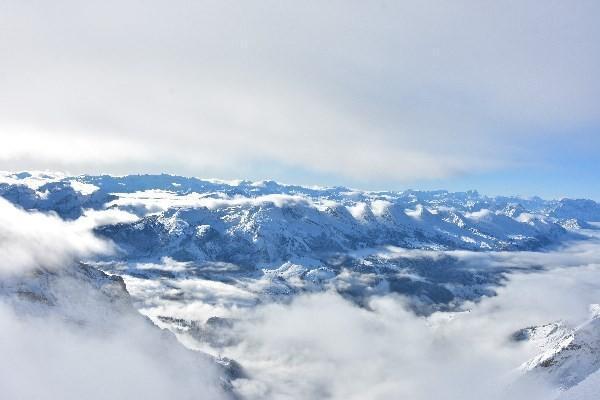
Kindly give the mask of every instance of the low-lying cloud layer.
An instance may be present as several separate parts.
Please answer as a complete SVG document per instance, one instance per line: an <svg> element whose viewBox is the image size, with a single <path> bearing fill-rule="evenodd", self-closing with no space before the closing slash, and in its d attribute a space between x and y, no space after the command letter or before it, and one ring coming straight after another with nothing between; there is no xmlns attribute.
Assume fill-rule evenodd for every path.
<svg viewBox="0 0 600 400"><path fill-rule="evenodd" d="M499 289L497 297L487 298L480 303L465 307L467 311L455 314L436 313L428 317L416 317L402 298L391 295L373 298L368 311L330 293L302 296L289 305L271 305L260 308L241 328L242 343L225 353L242 361L254 380L237 382L239 390L251 399L295 399L304 397L330 399L374 399L405 398L430 400L442 398L456 400L483 399L552 399L556 390L542 381L535 382L521 381L516 387L517 367L539 351L533 345L510 342L511 334L524 327L562 320L578 323L586 318L589 304L600 299L600 264L574 268L563 268L543 273L514 275L505 288Z"/></svg>
<svg viewBox="0 0 600 400"><path fill-rule="evenodd" d="M256 304L257 299L243 289L224 283L195 279L154 282L133 278L126 279L143 312L155 318L159 315L202 321L214 315L238 320L232 331L222 332L237 338L236 344L212 348L206 343L197 343L184 335L185 342L239 360L249 374L249 378L233 381L237 391L248 399L297 399L302 398L343 399L371 399L408 398L419 400L447 399L454 400L504 399L543 400L553 399L558 393L556 387L544 380L520 379L519 366L540 351L533 343L511 341L511 335L520 329L560 320L574 327L589 318L589 305L600 301L600 245L596 231L589 230L589 240L570 243L565 247L548 252L449 252L415 251L391 252L389 256L413 258L451 256L473 269L504 268L510 272L504 286L496 288L497 296L483 298L477 303L464 303L453 313L437 312L427 316L416 316L411 308L411 299L393 294L372 296L366 307L361 307L333 292L298 295L290 304Z"/></svg>
<svg viewBox="0 0 600 400"><path fill-rule="evenodd" d="M92 229L96 223L90 220L68 222L55 215L36 212L28 212L16 207L5 199L0 198L0 274L30 270L41 267L50 268L65 267L80 259L97 255L110 253L114 248L110 243L93 235Z"/></svg>
<svg viewBox="0 0 600 400"><path fill-rule="evenodd" d="M267 204L272 204L278 207L282 207L296 205L300 205L316 207L330 205L336 205L337 203L323 199L318 205L311 199L305 196L298 195L278 194L270 194L253 197L235 196L231 197L223 194L215 193L204 194L196 193L191 193L184 195L162 190L146 190L148 191L129 193L116 193L119 198L108 203L106 207L117 206L123 208L134 210L142 215L164 211L173 208L200 208L205 207L212 210L220 208L243 206L259 206Z"/></svg>

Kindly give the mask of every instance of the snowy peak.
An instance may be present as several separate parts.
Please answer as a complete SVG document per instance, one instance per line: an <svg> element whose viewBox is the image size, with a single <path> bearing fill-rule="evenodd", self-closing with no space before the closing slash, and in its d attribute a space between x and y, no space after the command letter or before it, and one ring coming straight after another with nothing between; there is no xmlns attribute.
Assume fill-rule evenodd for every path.
<svg viewBox="0 0 600 400"><path fill-rule="evenodd" d="M113 209L136 214L140 219L134 222L108 225L97 231L113 240L131 257L172 257L181 261L195 260L200 261L237 262L246 265L262 263L279 263L303 257L321 258L369 247L392 246L410 248L448 250L456 249L479 250L531 250L557 243L574 235L585 223L572 223L573 218L594 217L598 206L594 201L564 200L559 202L509 197L485 197L474 191L455 193L443 191L367 192L340 187L328 188L311 188L268 181L255 182L206 180L168 175L90 176L84 175L72 177L56 174L4 174L0 184L0 195L23 208L55 212L64 218L75 219L89 209Z"/></svg>
<svg viewBox="0 0 600 400"><path fill-rule="evenodd" d="M552 212L552 216L563 219L568 219L572 218L584 221L596 222L600 221L600 204L592 200L584 199L562 199L557 206Z"/></svg>
<svg viewBox="0 0 600 400"><path fill-rule="evenodd" d="M574 328L567 328L564 324L559 322L538 327L527 328L528 340L531 340L540 347L541 353L523 365L522 369L531 373L543 376L562 389L568 389L578 384L592 374L600 369L600 305L596 304L590 306L590 318L582 324Z"/></svg>

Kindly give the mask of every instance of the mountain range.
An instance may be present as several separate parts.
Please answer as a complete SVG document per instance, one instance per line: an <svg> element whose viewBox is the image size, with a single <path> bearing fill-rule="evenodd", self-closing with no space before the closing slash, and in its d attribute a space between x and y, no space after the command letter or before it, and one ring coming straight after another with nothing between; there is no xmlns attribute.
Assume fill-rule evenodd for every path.
<svg viewBox="0 0 600 400"><path fill-rule="evenodd" d="M542 253L562 248L566 244L587 241L600 219L600 203L586 199L545 200L538 197L486 196L474 191L463 192L433 191L364 191L341 187L306 187L267 181L219 181L167 175L75 176L45 172L0 173L0 196L20 209L53 214L66 221L91 221L95 235L114 245L114 252L80 261L58 272L42 268L0 282L0 295L22 314L54 313L74 324L109 326L115 315L135 315L141 324L155 325L212 347L228 347L239 340L234 336L236 320L210 314L204 319L188 319L162 312L145 312L147 319L137 312L154 299L181 304L197 301L208 304L251 308L258 304L289 301L297 295L332 290L364 308L371 297L392 293L406 296L413 311L425 316L438 311L453 311L465 304L493 295L513 271L538 271L544 267L532 262L513 267L502 265L476 265L477 254ZM524 328L513 335L514 342L530 341L540 348L539 355L521 365L524 375L543 375L566 393L596 376L600 367L600 334L598 314L594 310L588 322L572 328L560 321ZM220 368L223 387L233 395L231 381L244 375L243 368L233 360L200 354ZM69 301L72 289L93 293L95 313L88 312L92 305ZM197 289L199 284L219 287L224 296Z"/></svg>

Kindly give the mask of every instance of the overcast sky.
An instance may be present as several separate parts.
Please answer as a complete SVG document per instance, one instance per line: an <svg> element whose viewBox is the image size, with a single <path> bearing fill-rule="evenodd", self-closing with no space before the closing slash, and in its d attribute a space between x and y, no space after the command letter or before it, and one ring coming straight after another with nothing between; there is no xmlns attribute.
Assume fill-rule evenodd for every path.
<svg viewBox="0 0 600 400"><path fill-rule="evenodd" d="M75 173L165 172L205 177L263 179L305 184L343 184L366 189L443 188L454 190L476 188L485 193L591 197L599 200L600 152L600 3L596 1L302 1L62 1L1 0L0 11L0 170L57 169Z"/></svg>

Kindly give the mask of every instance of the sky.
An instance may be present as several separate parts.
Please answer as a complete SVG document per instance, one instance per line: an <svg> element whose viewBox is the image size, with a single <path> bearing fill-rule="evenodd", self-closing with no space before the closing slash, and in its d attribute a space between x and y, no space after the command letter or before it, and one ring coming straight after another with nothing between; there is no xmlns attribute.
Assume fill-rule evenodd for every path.
<svg viewBox="0 0 600 400"><path fill-rule="evenodd" d="M288 183L349 186L366 189L477 189L486 194L508 194L600 198L598 153L600 149L600 48L599 1L431 1L413 2L383 1L259 1L70 1L2 0L0 10L0 170L52 169L76 173L167 173L228 179L274 179Z"/></svg>

